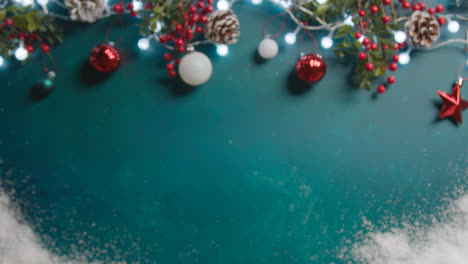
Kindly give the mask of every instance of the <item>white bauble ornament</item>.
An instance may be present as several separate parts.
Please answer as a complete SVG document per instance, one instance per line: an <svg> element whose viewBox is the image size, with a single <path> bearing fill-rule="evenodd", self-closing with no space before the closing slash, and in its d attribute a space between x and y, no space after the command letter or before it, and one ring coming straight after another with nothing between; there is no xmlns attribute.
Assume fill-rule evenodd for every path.
<svg viewBox="0 0 468 264"><path fill-rule="evenodd" d="M260 56L265 59L270 59L276 56L278 52L278 47L277 43L273 39L267 38L265 38L265 39L261 41L258 47L258 51Z"/></svg>
<svg viewBox="0 0 468 264"><path fill-rule="evenodd" d="M212 65L210 60L205 54L198 52L194 51L185 55L181 60L179 66L178 65L179 74L182 80L186 83L192 86L197 86L202 84L208 81L212 73Z"/></svg>

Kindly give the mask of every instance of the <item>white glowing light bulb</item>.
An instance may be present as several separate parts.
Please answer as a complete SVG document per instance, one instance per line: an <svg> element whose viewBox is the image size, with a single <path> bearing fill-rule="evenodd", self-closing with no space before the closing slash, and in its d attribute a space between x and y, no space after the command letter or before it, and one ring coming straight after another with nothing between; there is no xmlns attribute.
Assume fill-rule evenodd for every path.
<svg viewBox="0 0 468 264"><path fill-rule="evenodd" d="M452 33L454 33L458 32L460 28L460 24L456 21L453 21L453 20L449 22L447 28L448 26L448 31Z"/></svg>
<svg viewBox="0 0 468 264"><path fill-rule="evenodd" d="M15 54L16 59L17 59L21 61L25 60L28 56L28 51L22 46L24 45L21 45L16 49Z"/></svg>
<svg viewBox="0 0 468 264"><path fill-rule="evenodd" d="M219 0L217 3L217 8L220 10L228 10L230 6L229 2L225 0Z"/></svg>
<svg viewBox="0 0 468 264"><path fill-rule="evenodd" d="M0 57L0 66L1 68L4 64L4 59L1 55Z"/></svg>
<svg viewBox="0 0 468 264"><path fill-rule="evenodd" d="M292 33L287 33L284 38L285 42L290 45L294 44L296 41L296 34Z"/></svg>
<svg viewBox="0 0 468 264"><path fill-rule="evenodd" d="M37 0L37 3L42 6L46 6L48 4L49 0Z"/></svg>
<svg viewBox="0 0 468 264"><path fill-rule="evenodd" d="M15 2L16 3L22 6L27 6L32 5L34 4L34 0L14 0Z"/></svg>
<svg viewBox="0 0 468 264"><path fill-rule="evenodd" d="M292 4L290 0L282 0L280 3L283 8L290 8L291 4Z"/></svg>
<svg viewBox="0 0 468 264"><path fill-rule="evenodd" d="M398 31L394 33L394 38L397 43L401 43L405 42L407 37L405 32L401 31Z"/></svg>
<svg viewBox="0 0 468 264"><path fill-rule="evenodd" d="M315 1L319 4L324 4L328 1L326 0L317 0Z"/></svg>
<svg viewBox="0 0 468 264"><path fill-rule="evenodd" d="M229 50L228 46L224 44L217 44L216 47L217 54L221 56L226 56L228 54Z"/></svg>
<svg viewBox="0 0 468 264"><path fill-rule="evenodd" d="M135 11L139 11L143 9L143 3L141 1L137 0L133 0L132 2L133 6L133 10Z"/></svg>
<svg viewBox="0 0 468 264"><path fill-rule="evenodd" d="M251 0L252 4L257 5L262 3L262 0Z"/></svg>
<svg viewBox="0 0 468 264"><path fill-rule="evenodd" d="M348 16L344 21L345 24L347 25L354 26L354 22L352 20L352 16Z"/></svg>
<svg viewBox="0 0 468 264"><path fill-rule="evenodd" d="M321 44L323 48L328 49L332 47L333 45L333 41L331 37L327 36L325 37L323 37L321 41Z"/></svg>
<svg viewBox="0 0 468 264"><path fill-rule="evenodd" d="M155 32L160 32L162 28L162 22L161 21L157 21L156 23L156 27Z"/></svg>
<svg viewBox="0 0 468 264"><path fill-rule="evenodd" d="M142 50L148 50L150 46L150 42L149 39L145 38L140 38L142 39L139 39L137 44L139 49Z"/></svg>
<svg viewBox="0 0 468 264"><path fill-rule="evenodd" d="M405 65L409 63L410 61L410 56L408 52L403 53L399 54L399 63L403 65Z"/></svg>
<svg viewBox="0 0 468 264"><path fill-rule="evenodd" d="M361 43L362 43L366 36L365 35L361 35L361 37L357 40Z"/></svg>

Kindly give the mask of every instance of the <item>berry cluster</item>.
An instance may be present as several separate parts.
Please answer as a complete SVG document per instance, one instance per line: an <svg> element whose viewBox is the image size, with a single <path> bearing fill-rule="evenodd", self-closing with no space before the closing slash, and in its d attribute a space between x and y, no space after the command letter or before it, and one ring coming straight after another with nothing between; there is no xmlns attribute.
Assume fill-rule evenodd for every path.
<svg viewBox="0 0 468 264"><path fill-rule="evenodd" d="M364 69L373 75L377 75L374 71L376 70L376 66L373 62L375 57L379 57L382 53L384 56L384 63L379 63L378 67L380 72L379 76L383 75L387 85L395 83L396 79L394 76L387 76L387 69L389 69L392 73L398 69L398 63L399 59L398 50L406 48L406 43L394 43L390 46L382 42L372 42L371 39L364 36L367 34L372 36L372 29L368 28L369 24L375 23L376 19L380 19L385 24L389 24L392 20L391 16L385 13L385 6L388 6L392 4L392 0L383 0L381 6L375 5L370 5L368 9L358 9L358 21L356 28L355 39L362 40L362 45L365 50L357 53L357 57L359 61L363 61L364 65ZM399 0L400 3L403 9L408 9L412 8L413 12L426 10L427 6L424 2L413 1L413 4L405 0ZM427 12L432 15L436 13L440 13L444 11L444 5L437 5L436 7L427 9ZM377 93L383 93L386 91L386 87L383 83L377 87ZM446 24L446 19L440 15L438 21L440 25ZM381 51L378 55L377 51Z"/></svg>
<svg viewBox="0 0 468 264"><path fill-rule="evenodd" d="M177 76L175 69L174 63L179 63L181 59L176 57L185 52L194 38L194 34L203 34L203 26L208 20L207 15L213 11L213 0L206 0L206 2L201 0L191 5L184 9L182 2L178 4L177 8L182 14L182 21L172 21L170 24L170 31L167 33L160 36L159 41L164 44L175 46L174 52L170 53L169 52L164 54L163 59L170 62L166 66L169 76L173 78Z"/></svg>
<svg viewBox="0 0 468 264"><path fill-rule="evenodd" d="M39 42L39 46L44 53L49 53L50 49L50 45L47 44L41 41L43 39L40 34L32 33L27 33L22 31L18 29L14 22L12 18L6 18L0 25L0 31L7 32L9 40L17 40L24 43L24 48L30 53L35 51L34 45Z"/></svg>
<svg viewBox="0 0 468 264"><path fill-rule="evenodd" d="M414 11L422 11L426 9L427 8L426 3L422 2L414 3L412 6L411 2L404 0L400 0L403 9L409 9L412 7L413 12ZM430 7L432 8L427 9L427 12L432 15L436 13L442 13L444 10L444 6L440 4L435 7L435 8ZM440 25L444 25L446 23L446 19L444 17L440 17L439 16L438 21Z"/></svg>

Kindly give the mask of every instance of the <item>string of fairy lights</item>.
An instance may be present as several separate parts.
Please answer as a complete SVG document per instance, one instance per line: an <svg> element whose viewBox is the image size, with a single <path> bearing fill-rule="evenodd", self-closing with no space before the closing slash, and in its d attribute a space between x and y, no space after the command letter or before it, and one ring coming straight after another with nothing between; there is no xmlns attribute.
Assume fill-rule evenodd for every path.
<svg viewBox="0 0 468 264"><path fill-rule="evenodd" d="M284 34L284 42L288 45L294 45L297 40L297 36L301 30L318 31L327 31L330 32L319 41L323 49L329 49L333 47L334 43L332 36L335 31L343 26L350 25L354 25L351 16L344 14L342 20L329 23L320 19L309 10L299 5L294 4L291 0L249 0L254 5L260 5L264 1L273 3L283 10L291 19L296 24L296 28L292 31ZM58 0L14 0L12 1L21 6L32 6L37 5L46 13L62 20L71 20L67 16L54 13L49 11L48 5L56 5L63 8L67 8ZM149 49L151 45L151 39L155 39L158 45L162 45L171 50L173 47L165 45L159 42L159 37L162 25L159 21L153 35L141 38L137 42L137 46L140 50L145 51ZM447 20L447 31L451 33L457 33L460 29L460 20L467 21L468 15L439 14ZM302 23L290 9L293 5L297 11L303 12L314 17L319 25L309 25ZM23 41L20 40L17 48L14 52L14 56L17 60L22 61L26 60L29 54L24 45ZM468 39L450 39L424 49L435 49L449 44L460 43L468 45ZM406 52L399 53L399 63L403 65L410 63L410 55L412 51L419 48L414 47L410 45ZM238 0L219 0L216 4L217 10L229 10ZM394 31L394 39L396 43L404 43L407 39L407 34L403 31ZM229 47L224 44L216 44L216 51L219 56L226 56L229 52ZM132 0L133 10L138 11L144 8L144 3L139 0ZM103 17L108 17L116 14L109 5L106 5L105 14ZM6 59L0 56L0 67L5 67L7 63ZM319 4L326 4L328 0L312 0ZM208 43L203 41L192 43L193 46ZM408 17L402 17L398 19L399 23L406 21ZM9 1L5 1L0 6L2 9ZM358 40L362 42L365 38L363 34Z"/></svg>

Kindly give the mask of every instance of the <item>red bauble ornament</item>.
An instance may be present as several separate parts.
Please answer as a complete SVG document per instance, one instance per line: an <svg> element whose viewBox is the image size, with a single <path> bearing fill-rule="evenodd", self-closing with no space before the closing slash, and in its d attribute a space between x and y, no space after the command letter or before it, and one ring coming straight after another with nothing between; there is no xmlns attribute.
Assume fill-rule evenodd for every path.
<svg viewBox="0 0 468 264"><path fill-rule="evenodd" d="M451 116L459 123L462 123L462 116L461 112L467 108L468 108L468 101L461 98L460 93L460 89L463 84L462 78L455 85L451 93L449 94L441 91L437 91L443 102L443 105L439 113L439 119Z"/></svg>
<svg viewBox="0 0 468 264"><path fill-rule="evenodd" d="M299 79L312 83L317 82L322 79L326 72L326 64L324 60L321 55L315 54L308 54L303 56L297 61L295 72Z"/></svg>
<svg viewBox="0 0 468 264"><path fill-rule="evenodd" d="M102 44L92 49L90 57L90 63L97 71L102 72L109 73L115 71L119 67L120 63L120 55L118 51L112 46L107 44Z"/></svg>

